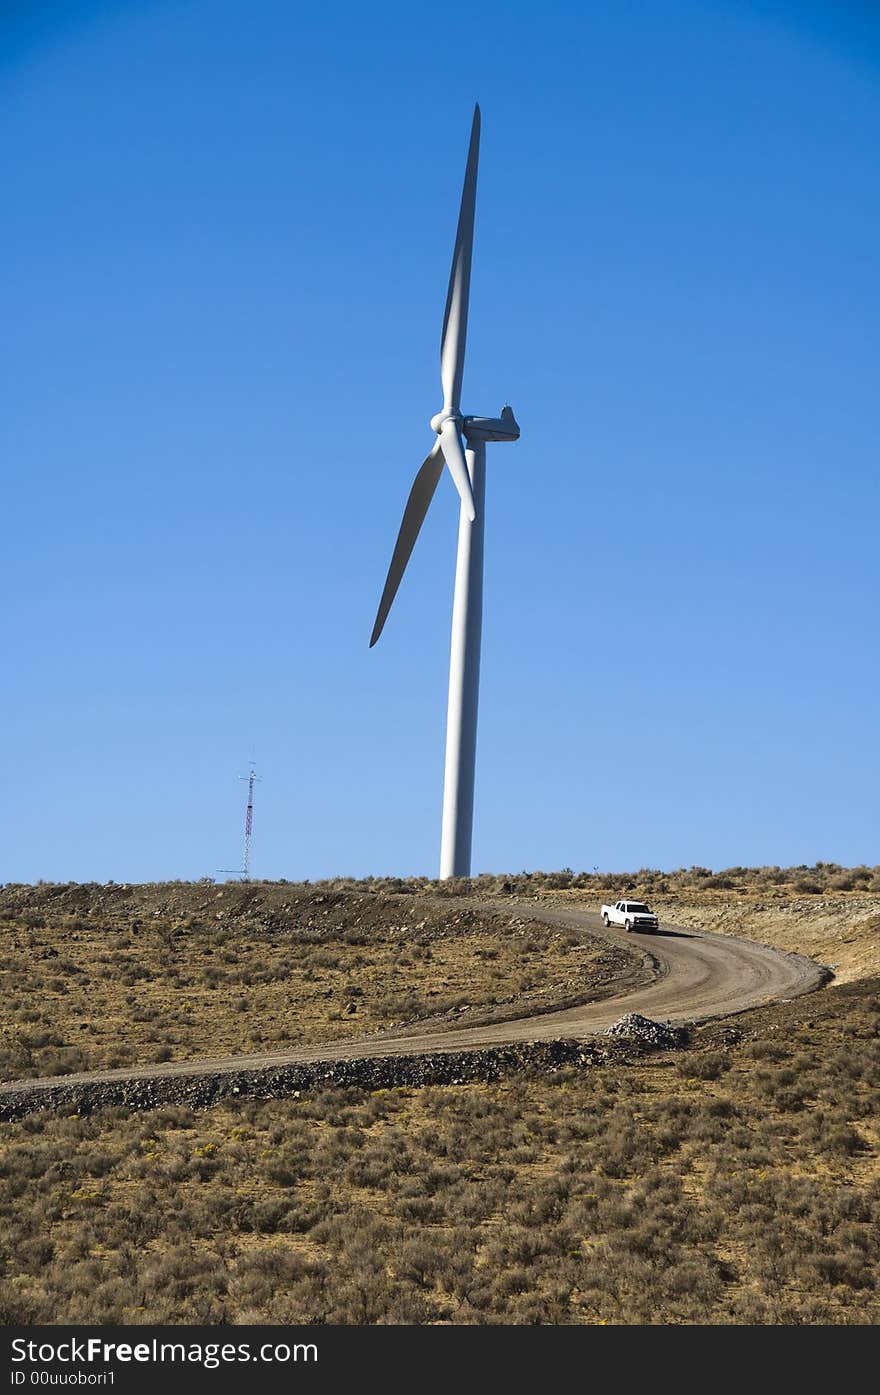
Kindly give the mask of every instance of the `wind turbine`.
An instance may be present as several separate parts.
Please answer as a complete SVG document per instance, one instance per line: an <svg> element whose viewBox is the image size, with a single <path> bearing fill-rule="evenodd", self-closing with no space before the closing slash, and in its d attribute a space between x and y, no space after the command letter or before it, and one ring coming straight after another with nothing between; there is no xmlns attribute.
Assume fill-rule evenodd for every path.
<svg viewBox="0 0 880 1395"><path fill-rule="evenodd" d="M512 409L505 405L499 418L462 415L460 405L466 340L480 132L480 108L475 107L441 337L440 366L443 406L429 424L438 437L418 472L408 497L370 641L371 648L380 636L445 463L461 498L452 629L440 867L440 877L470 876L482 614L486 441L516 441L520 434Z"/></svg>

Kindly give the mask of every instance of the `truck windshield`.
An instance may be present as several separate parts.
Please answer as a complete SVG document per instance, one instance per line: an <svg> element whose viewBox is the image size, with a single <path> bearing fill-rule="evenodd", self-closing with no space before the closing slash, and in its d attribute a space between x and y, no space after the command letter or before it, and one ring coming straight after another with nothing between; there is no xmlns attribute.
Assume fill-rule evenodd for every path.
<svg viewBox="0 0 880 1395"><path fill-rule="evenodd" d="M634 903L630 902L627 907L630 912L639 913L646 913L650 914L648 906L642 903Z"/></svg>

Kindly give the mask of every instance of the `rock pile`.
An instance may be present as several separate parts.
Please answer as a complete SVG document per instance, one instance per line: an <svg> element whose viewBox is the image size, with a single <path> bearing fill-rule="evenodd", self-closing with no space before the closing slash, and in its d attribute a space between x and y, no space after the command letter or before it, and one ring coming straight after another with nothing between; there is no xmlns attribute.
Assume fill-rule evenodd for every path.
<svg viewBox="0 0 880 1395"><path fill-rule="evenodd" d="M339 1088L380 1089L502 1080L523 1073L550 1074L566 1067L589 1069L612 1058L617 1048L611 1043L555 1040L452 1052L366 1057L338 1061L327 1060L221 1071L191 1067L179 1070L145 1067L141 1074L118 1071L97 1080L42 1084L37 1080L12 1087L0 1085L0 1121L10 1121L33 1111L45 1109L84 1114L109 1106L141 1111L172 1103L201 1109L228 1098L277 1099L316 1089Z"/></svg>
<svg viewBox="0 0 880 1395"><path fill-rule="evenodd" d="M632 1013L620 1019L605 1033L615 1041L562 1039L453 1051L357 1057L349 1060L330 1059L242 1068L213 1069L196 1065L156 1066L113 1071L93 1078L0 1084L0 1122L11 1121L28 1113L45 1109L86 1115L99 1108L112 1107L147 1111L165 1104L178 1104L200 1109L230 1098L276 1099L327 1088L381 1089L435 1085L459 1085L474 1081L499 1081L520 1074L550 1075L564 1068L586 1069L645 1052L685 1045L689 1038L688 1028L673 1028Z"/></svg>
<svg viewBox="0 0 880 1395"><path fill-rule="evenodd" d="M689 1039L689 1029L685 1027L674 1027L668 1023L662 1024L636 1013L627 1013L606 1030L607 1035L637 1042L641 1045L658 1049L669 1049L685 1045Z"/></svg>

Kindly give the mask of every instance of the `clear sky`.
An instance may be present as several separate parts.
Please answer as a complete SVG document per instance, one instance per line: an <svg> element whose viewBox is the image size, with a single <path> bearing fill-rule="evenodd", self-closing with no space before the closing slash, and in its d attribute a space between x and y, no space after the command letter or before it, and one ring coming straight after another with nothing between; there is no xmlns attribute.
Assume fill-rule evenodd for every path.
<svg viewBox="0 0 880 1395"><path fill-rule="evenodd" d="M880 188L880 10L874 5L746 0L452 0L441 8L399 0L312 6L284 0L119 0L4 4L0 13L0 177L2 181L2 613L0 881L196 878L240 863L246 763L257 760L254 876L437 874L457 495L445 476L379 646L367 643L404 502L440 403L438 343L473 101L481 101L483 130L464 410L493 415L509 400L523 427L517 446L489 446L485 602L474 871L880 862L878 728Z"/></svg>

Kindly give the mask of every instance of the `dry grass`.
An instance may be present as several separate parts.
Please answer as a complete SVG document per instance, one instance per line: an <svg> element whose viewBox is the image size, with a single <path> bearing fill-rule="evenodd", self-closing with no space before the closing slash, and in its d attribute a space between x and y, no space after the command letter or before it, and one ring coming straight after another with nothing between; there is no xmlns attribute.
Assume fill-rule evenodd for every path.
<svg viewBox="0 0 880 1395"><path fill-rule="evenodd" d="M200 1115L179 1107L138 1116L112 1110L84 1119L38 1114L4 1127L0 1151L0 1319L8 1323L266 1322L287 1323L876 1323L880 1317L880 1168L878 1164L880 981L850 986L704 1028L691 1050L591 1071L562 1070L549 1079L516 1078L499 1084L368 1093L336 1090L292 1100L219 1106Z"/></svg>
<svg viewBox="0 0 880 1395"><path fill-rule="evenodd" d="M111 1109L87 1118L36 1114L4 1127L0 1136L0 1321L7 1323L608 1323L861 1324L880 1321L880 1045L880 980L861 981L701 1029L691 1050L587 1071L563 1070L549 1078L420 1090L328 1091L290 1100L133 1114ZM577 899L592 907L630 891L650 898L667 918L745 933L830 960L835 944L855 946L849 969L870 964L877 868L847 873L820 863L818 869L646 872L601 880L567 872L434 885L404 882L308 886L8 887L0 890L6 1073L18 1075L145 1059L317 1040L523 994L550 996L593 985L602 971L596 946L502 916L479 915L459 897L541 895Z"/></svg>
<svg viewBox="0 0 880 1395"><path fill-rule="evenodd" d="M597 911L602 901L628 894L644 895L666 920L744 936L808 955L832 967L839 982L880 973L880 868L845 868L822 862L811 868L689 869L610 875L541 872L438 883L417 879L216 885L208 881L137 886L50 884L0 887L0 986L3 1008L0 1030L0 1078L6 1079L220 1054L270 1051L439 1018L470 1020L489 1008L521 1002L525 1011L575 996L600 996L624 966L621 958L594 941L473 908L480 899L515 896L570 901Z"/></svg>
<svg viewBox="0 0 880 1395"><path fill-rule="evenodd" d="M161 887L6 887L0 894L0 990L3 1006L0 1034L0 1078L11 1079L202 1056L277 1050L300 1043L319 1043L436 1017L472 1020L480 1010L521 1000L526 1008L599 991L625 957L596 940L447 902L399 894L331 891L285 885L251 887L180 884Z"/></svg>

